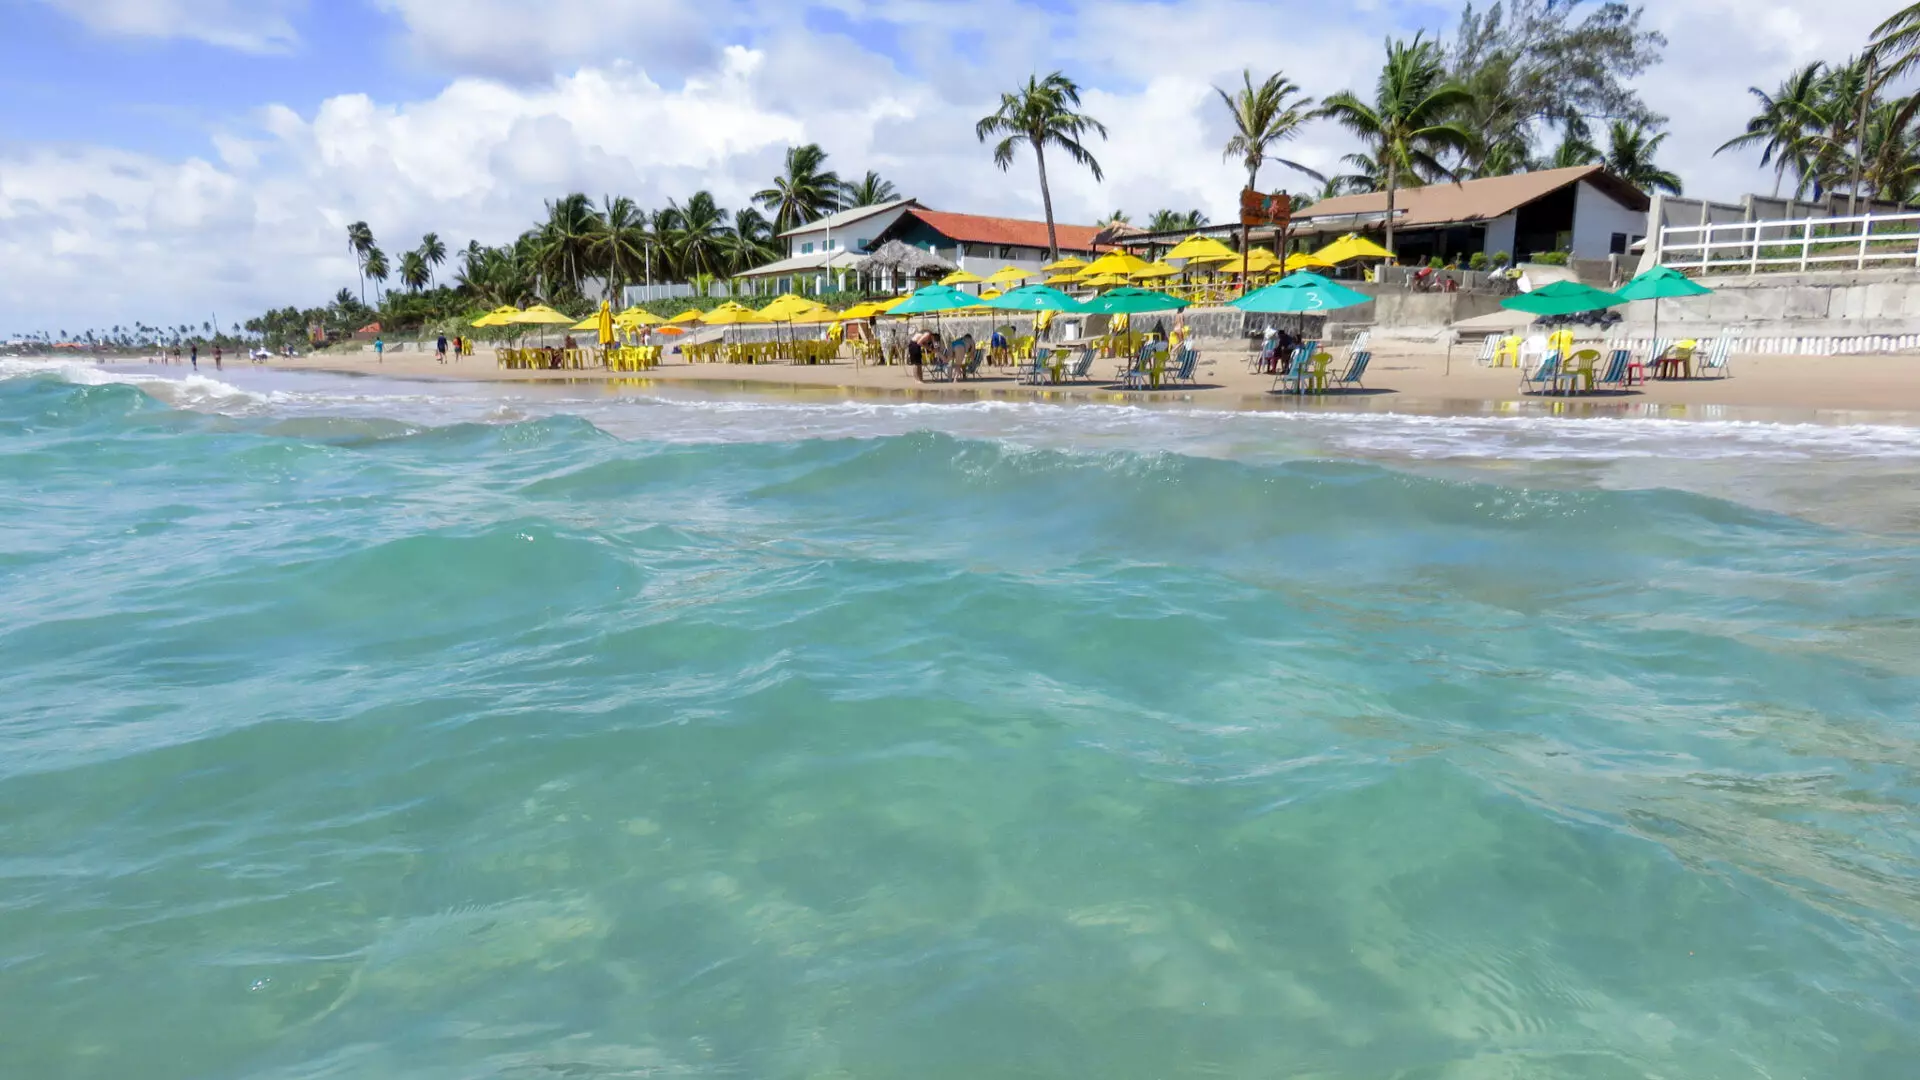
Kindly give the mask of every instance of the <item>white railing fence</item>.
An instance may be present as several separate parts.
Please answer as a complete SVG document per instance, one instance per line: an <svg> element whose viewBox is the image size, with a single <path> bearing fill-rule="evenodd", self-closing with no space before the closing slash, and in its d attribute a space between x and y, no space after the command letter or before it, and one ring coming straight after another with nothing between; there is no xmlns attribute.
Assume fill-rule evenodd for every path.
<svg viewBox="0 0 1920 1080"><path fill-rule="evenodd" d="M1663 226L1658 233L1657 261L1678 270L1708 273L1773 273L1829 270L1910 267L1920 268L1920 212L1790 220L1710 223L1696 226Z"/></svg>

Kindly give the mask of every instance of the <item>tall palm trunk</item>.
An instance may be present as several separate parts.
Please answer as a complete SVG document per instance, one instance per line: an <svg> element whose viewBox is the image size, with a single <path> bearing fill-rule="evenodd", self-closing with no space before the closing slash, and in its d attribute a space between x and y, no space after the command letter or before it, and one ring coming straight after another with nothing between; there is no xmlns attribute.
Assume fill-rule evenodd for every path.
<svg viewBox="0 0 1920 1080"><path fill-rule="evenodd" d="M1397 250L1394 245L1394 216L1395 212L1398 176L1397 161L1390 156L1387 165L1387 200L1385 230L1385 247L1394 254L1397 262Z"/></svg>
<svg viewBox="0 0 1920 1080"><path fill-rule="evenodd" d="M1241 296L1247 293L1249 284L1250 240L1250 229L1243 209L1241 216L1240 247L1242 262L1240 281ZM1251 191L1255 190L1257 170L1250 169L1247 190Z"/></svg>
<svg viewBox="0 0 1920 1080"><path fill-rule="evenodd" d="M1856 215L1859 193L1863 180L1865 149L1864 144L1869 108L1875 91L1877 61L1869 55L1854 132L1855 153L1849 192L1849 216Z"/></svg>
<svg viewBox="0 0 1920 1080"><path fill-rule="evenodd" d="M1035 151L1043 200L1043 206L1048 229L1050 252L1050 261L1057 261L1060 256L1055 227L1053 211L1042 142L1038 140L1031 140Z"/></svg>

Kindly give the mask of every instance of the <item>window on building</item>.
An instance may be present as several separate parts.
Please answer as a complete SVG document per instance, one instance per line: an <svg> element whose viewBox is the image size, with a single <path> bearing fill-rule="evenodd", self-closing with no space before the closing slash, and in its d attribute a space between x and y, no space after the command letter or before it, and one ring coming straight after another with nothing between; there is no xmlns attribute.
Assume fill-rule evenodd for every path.
<svg viewBox="0 0 1920 1080"><path fill-rule="evenodd" d="M991 258L993 253L993 249L991 245L979 244L968 244L966 247L966 254L972 256L983 258Z"/></svg>
<svg viewBox="0 0 1920 1080"><path fill-rule="evenodd" d="M814 244L811 242L806 242L802 244L801 254L810 254L814 252Z"/></svg>
<svg viewBox="0 0 1920 1080"><path fill-rule="evenodd" d="M853 250L858 253L864 254L868 252L870 248L871 238L862 237L855 240L853 246Z"/></svg>
<svg viewBox="0 0 1920 1080"><path fill-rule="evenodd" d="M1010 260L1016 257L1014 253L1016 251L1013 247L1002 245L998 250L998 258L1005 260Z"/></svg>
<svg viewBox="0 0 1920 1080"><path fill-rule="evenodd" d="M1623 255L1627 253L1628 245L1628 234L1617 232L1611 234L1609 249L1610 254Z"/></svg>

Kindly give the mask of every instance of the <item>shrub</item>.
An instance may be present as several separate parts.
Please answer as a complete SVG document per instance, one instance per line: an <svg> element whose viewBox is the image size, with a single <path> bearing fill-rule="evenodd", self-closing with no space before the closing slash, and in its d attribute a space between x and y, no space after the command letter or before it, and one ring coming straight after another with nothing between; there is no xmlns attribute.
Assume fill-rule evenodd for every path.
<svg viewBox="0 0 1920 1080"><path fill-rule="evenodd" d="M1445 265L1443 259L1439 256L1435 255L1429 259L1428 267L1433 270L1441 270Z"/></svg>
<svg viewBox="0 0 1920 1080"><path fill-rule="evenodd" d="M1544 252L1533 255L1531 261L1537 264L1547 266L1566 266L1570 254L1566 252Z"/></svg>
<svg viewBox="0 0 1920 1080"><path fill-rule="evenodd" d="M1492 265L1496 267L1504 267L1511 264L1511 256L1509 252L1503 250L1497 251L1491 256Z"/></svg>
<svg viewBox="0 0 1920 1080"><path fill-rule="evenodd" d="M1489 262L1485 252L1474 252L1469 259L1468 266L1471 271L1484 271L1488 268Z"/></svg>

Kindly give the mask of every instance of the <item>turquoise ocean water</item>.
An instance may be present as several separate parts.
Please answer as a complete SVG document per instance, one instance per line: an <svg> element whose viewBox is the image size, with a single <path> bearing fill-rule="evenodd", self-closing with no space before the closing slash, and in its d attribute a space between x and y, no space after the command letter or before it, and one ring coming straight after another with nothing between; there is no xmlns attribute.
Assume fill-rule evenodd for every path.
<svg viewBox="0 0 1920 1080"><path fill-rule="evenodd" d="M647 388L423 387L366 378L10 365L0 377L0 1078L1311 1078L1315 1080L1912 1080L1920 1067L1920 433L1898 427L1477 416L1463 418L747 398Z"/></svg>

